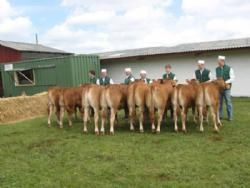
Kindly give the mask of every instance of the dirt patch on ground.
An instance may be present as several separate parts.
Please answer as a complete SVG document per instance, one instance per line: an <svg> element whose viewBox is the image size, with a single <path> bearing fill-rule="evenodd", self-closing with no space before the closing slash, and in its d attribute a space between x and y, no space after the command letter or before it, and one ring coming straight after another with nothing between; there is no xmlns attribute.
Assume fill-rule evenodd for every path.
<svg viewBox="0 0 250 188"><path fill-rule="evenodd" d="M210 139L210 140L215 142L218 141L222 141L223 139L223 137L219 135L214 135L208 138Z"/></svg>
<svg viewBox="0 0 250 188"><path fill-rule="evenodd" d="M22 96L16 97L4 98L0 99L0 124L15 122L27 119L31 119L37 117L43 116L47 114L47 91L42 93L31 96Z"/></svg>
<svg viewBox="0 0 250 188"><path fill-rule="evenodd" d="M50 147L59 141L58 139L47 139L49 140L45 140L40 142L30 144L28 147L29 150L33 149L46 148Z"/></svg>

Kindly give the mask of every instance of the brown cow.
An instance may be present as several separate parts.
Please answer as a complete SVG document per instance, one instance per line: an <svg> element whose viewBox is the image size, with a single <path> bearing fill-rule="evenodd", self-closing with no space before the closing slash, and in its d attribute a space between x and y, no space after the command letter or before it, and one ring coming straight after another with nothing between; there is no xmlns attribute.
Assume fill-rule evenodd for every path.
<svg viewBox="0 0 250 188"><path fill-rule="evenodd" d="M197 108L199 116L200 123L200 127L202 127L203 119L203 112L202 114L203 108L203 102L202 97L198 96L203 94L202 93L202 88L198 81L194 80L188 81L190 80L187 80L188 84L180 84L175 87L172 98L172 102L174 114L174 128L176 132L178 131L177 120L177 112L178 108L179 108L181 112L182 122L182 131L186 132L186 123L188 108L192 107L193 113L194 116L195 107Z"/></svg>
<svg viewBox="0 0 250 188"><path fill-rule="evenodd" d="M137 106L139 109L139 115L140 129L139 127L140 132L144 132L143 124L144 118L145 106L148 110L150 115L151 127L153 132L155 130L154 119L154 111L152 101L152 96L150 86L151 85L140 82L134 82L136 83L131 83L128 87L128 100L127 100L129 111L130 130L134 131L134 124L136 108Z"/></svg>
<svg viewBox="0 0 250 188"><path fill-rule="evenodd" d="M159 81L154 81L152 85L151 84L151 89L153 102L153 106L156 110L157 108L158 116L158 120L156 132L159 133L160 133L160 128L163 116L164 113L171 104L171 96L174 88L176 84L176 81L170 80L157 80Z"/></svg>
<svg viewBox="0 0 250 188"><path fill-rule="evenodd" d="M51 117L54 110L55 110L58 126L59 124L61 128L60 121L60 104L59 106L60 95L64 92L62 91L66 88L55 87L53 87L48 89L48 127L51 127Z"/></svg>
<svg viewBox="0 0 250 188"><path fill-rule="evenodd" d="M212 117L214 126L214 129L217 133L219 130L218 125L222 126L219 116L219 97L221 92L229 86L227 85L223 79L218 79L207 83L202 83L201 85L203 89L202 95L198 95L203 99L204 105L204 107L208 108L209 106ZM203 125L201 124L200 130L203 131Z"/></svg>
<svg viewBox="0 0 250 188"><path fill-rule="evenodd" d="M105 130L105 128L104 127L106 122L108 109L110 109L110 134L113 135L114 133L114 124L116 115L119 109L127 106L127 93L128 87L127 85L119 84L115 84L113 85L109 85L104 88L102 92L101 99L102 114L102 118L101 133L104 134Z"/></svg>
<svg viewBox="0 0 250 188"><path fill-rule="evenodd" d="M82 106L84 109L85 114L84 112L83 127L83 132L86 133L87 133L87 122L89 118L89 115L90 107L92 107L94 111L94 116L95 132L98 136L99 132L98 123L99 118L100 102L102 91L104 87L105 86L101 86L93 84L94 85L87 85L83 91L82 94Z"/></svg>
<svg viewBox="0 0 250 188"><path fill-rule="evenodd" d="M59 103L60 107L60 128L63 128L63 123L64 111L66 110L68 115L69 127L73 126L72 125L72 115L76 112L78 108L81 114L81 117L83 117L84 112L82 108L82 94L83 90L88 86L81 85L83 86L77 87L75 87L64 89L60 97Z"/></svg>

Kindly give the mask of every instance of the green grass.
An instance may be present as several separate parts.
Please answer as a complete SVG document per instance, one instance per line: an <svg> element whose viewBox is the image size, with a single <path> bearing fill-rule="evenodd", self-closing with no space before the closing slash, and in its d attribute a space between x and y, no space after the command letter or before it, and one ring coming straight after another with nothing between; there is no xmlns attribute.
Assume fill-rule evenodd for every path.
<svg viewBox="0 0 250 188"><path fill-rule="evenodd" d="M198 129L192 122L188 122L188 134L174 133L173 128L168 121L164 124L160 135L150 134L149 124L144 134L129 132L129 125L125 122L120 122L115 131L115 136L95 136L91 127L88 135L81 134L81 121L74 122L74 127L69 129L66 125L63 130L56 128L55 121L52 128L47 128L45 117L9 125L0 125L0 187L102 187L207 187L250 187L250 100L245 98L235 98L234 102L235 116L233 122L223 121L224 126L218 134L213 133L211 124L204 126L205 132L199 134Z"/></svg>

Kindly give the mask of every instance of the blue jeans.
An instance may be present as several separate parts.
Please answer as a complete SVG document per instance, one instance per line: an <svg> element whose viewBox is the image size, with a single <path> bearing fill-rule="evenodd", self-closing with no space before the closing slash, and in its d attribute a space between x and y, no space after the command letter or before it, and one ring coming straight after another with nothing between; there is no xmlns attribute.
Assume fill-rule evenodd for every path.
<svg viewBox="0 0 250 188"><path fill-rule="evenodd" d="M230 120L234 119L233 118L233 107L231 97L231 89L227 89L225 90L221 93L220 100L219 114L221 119L223 116L223 99L225 99L227 112L228 118Z"/></svg>

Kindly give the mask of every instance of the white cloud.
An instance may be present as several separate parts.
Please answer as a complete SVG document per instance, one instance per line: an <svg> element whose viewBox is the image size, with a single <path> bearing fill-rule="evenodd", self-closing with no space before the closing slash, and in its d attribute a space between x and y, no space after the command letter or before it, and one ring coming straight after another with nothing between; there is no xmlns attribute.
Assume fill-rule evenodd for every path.
<svg viewBox="0 0 250 188"><path fill-rule="evenodd" d="M81 53L85 52L104 51L117 49L142 47L145 45L157 45L157 42L162 40L160 38L155 41L146 36L155 36L155 34L165 32L161 30L162 25L171 22L171 15L167 13L164 9L170 5L171 1L169 0L159 0L153 1L145 0L123 1L109 0L105 1L96 1L98 0L91 1L87 0L83 1L69 1L65 0L62 4L73 9L72 12L64 22L55 26L48 31L44 37L44 41L48 41L48 44L57 44L67 50L74 51ZM75 44L70 46L65 43L70 43Z"/></svg>
<svg viewBox="0 0 250 188"><path fill-rule="evenodd" d="M63 0L62 3L63 6L74 8L78 8L87 10L91 11L96 10L104 10L108 11L112 10L121 11L126 11L133 8L141 6L141 5L149 7L166 7L170 5L172 1L173 0L132 0L134 1L128 0L102 0L104 1L96 0Z"/></svg>
<svg viewBox="0 0 250 188"><path fill-rule="evenodd" d="M250 2L246 0L209 0L202 0L198 1L190 0L183 0L180 9L180 14L176 14L171 5L176 2L172 0L126 0L119 1L115 0L63 0L61 5L68 8L72 11L63 22L56 25L47 32L43 37L43 41L50 45L74 52L85 53L114 50L154 46L167 46L182 43L224 39L238 37L250 37Z"/></svg>
<svg viewBox="0 0 250 188"><path fill-rule="evenodd" d="M18 10L11 6L11 4L6 0L0 0L0 39L3 40L10 40L25 41L29 41L34 31L31 20L27 17L26 16L22 16L20 12Z"/></svg>

